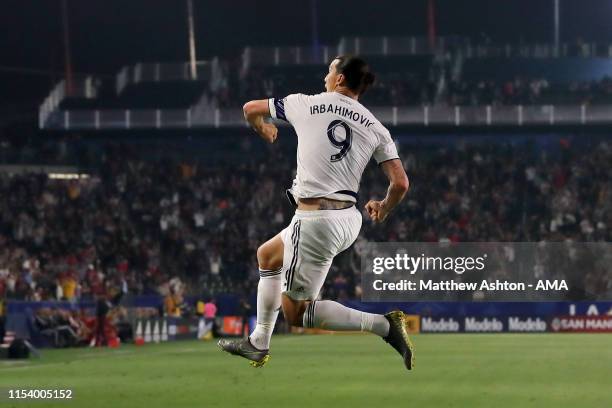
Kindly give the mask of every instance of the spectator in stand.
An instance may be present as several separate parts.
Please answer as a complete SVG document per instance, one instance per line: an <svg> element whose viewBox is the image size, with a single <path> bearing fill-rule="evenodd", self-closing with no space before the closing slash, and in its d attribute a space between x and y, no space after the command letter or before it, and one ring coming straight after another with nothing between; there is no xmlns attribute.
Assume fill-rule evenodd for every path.
<svg viewBox="0 0 612 408"><path fill-rule="evenodd" d="M5 331L5 311L6 305L5 307L5 302L2 295L2 288L0 288L0 341L4 341Z"/></svg>
<svg viewBox="0 0 612 408"><path fill-rule="evenodd" d="M166 316L175 317L181 317L180 302L181 298L175 292L174 294L174 289L170 289L169 293L166 296L164 300L164 311Z"/></svg>
<svg viewBox="0 0 612 408"><path fill-rule="evenodd" d="M111 308L111 304L105 295L99 295L96 300L96 318L95 341L94 345L98 346L105 346L108 344L107 329L106 331L107 321L107 316Z"/></svg>
<svg viewBox="0 0 612 408"><path fill-rule="evenodd" d="M213 298L211 298L204 306L204 316L206 325L211 328L214 336L216 332L215 320L217 312L217 307Z"/></svg>
<svg viewBox="0 0 612 408"><path fill-rule="evenodd" d="M67 272L64 276L60 276L60 284L62 289L63 299L69 301L74 301L76 298L76 294L77 282L74 276L74 272Z"/></svg>
<svg viewBox="0 0 612 408"><path fill-rule="evenodd" d="M251 329L252 328L248 328L249 319L252 314L252 309L250 304L247 299L243 296L240 300L240 307L241 325L243 333L243 337L247 338Z"/></svg>

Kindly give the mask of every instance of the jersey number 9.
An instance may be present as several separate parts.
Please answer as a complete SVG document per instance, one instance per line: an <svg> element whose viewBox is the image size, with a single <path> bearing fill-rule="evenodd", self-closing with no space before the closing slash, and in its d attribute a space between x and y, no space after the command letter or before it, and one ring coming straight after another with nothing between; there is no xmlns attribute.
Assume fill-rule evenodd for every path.
<svg viewBox="0 0 612 408"><path fill-rule="evenodd" d="M333 146L340 149L338 153L331 155L330 159L333 162L339 161L343 159L351 148L352 136L352 131L348 124L340 120L333 120L328 126L327 131L327 135L329 140ZM339 127L344 128L345 136L343 140L338 140L336 137L336 129Z"/></svg>

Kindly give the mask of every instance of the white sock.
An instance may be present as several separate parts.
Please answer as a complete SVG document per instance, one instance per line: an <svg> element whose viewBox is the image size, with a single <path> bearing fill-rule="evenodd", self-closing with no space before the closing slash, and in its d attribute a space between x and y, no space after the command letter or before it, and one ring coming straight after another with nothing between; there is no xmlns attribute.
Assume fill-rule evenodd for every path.
<svg viewBox="0 0 612 408"><path fill-rule="evenodd" d="M277 318L281 304L281 274L282 268L275 270L266 270L260 269L260 279L258 284L257 301L257 324L249 338L252 345L261 350L265 350L269 349L270 340Z"/></svg>
<svg viewBox="0 0 612 408"><path fill-rule="evenodd" d="M303 327L318 328L335 331L367 331L378 335L382 337L387 337L389 330L389 324L386 318L382 315L367 313L346 307L339 303L332 301L327 300L323 301L312 301L307 307L303 317Z"/></svg>

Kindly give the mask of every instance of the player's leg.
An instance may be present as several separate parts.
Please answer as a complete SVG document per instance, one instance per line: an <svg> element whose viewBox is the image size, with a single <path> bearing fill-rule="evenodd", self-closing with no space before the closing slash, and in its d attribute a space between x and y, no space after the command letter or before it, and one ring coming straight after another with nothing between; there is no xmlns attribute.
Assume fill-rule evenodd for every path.
<svg viewBox="0 0 612 408"><path fill-rule="evenodd" d="M414 367L414 349L408 335L405 314L400 311L393 311L384 315L372 314L349 308L337 302L326 300L318 300L308 301L291 299L287 294L283 294L282 303L286 320L292 325L307 328L318 328L333 331L363 331L376 334L393 347L402 357L406 368L410 370Z"/></svg>
<svg viewBox="0 0 612 408"><path fill-rule="evenodd" d="M408 336L405 314L400 311L393 311L384 315L372 314L349 308L337 302L326 300L317 300L310 301L293 299L284 292L282 299L283 312L288 323L294 326L309 328L317 328L334 331L364 331L376 334L393 347L402 357L406 368L410 370L414 367L414 348Z"/></svg>
<svg viewBox="0 0 612 408"><path fill-rule="evenodd" d="M280 233L273 238L269 240L258 248L257 255L260 277L257 294L257 324L250 336L250 340L252 345L261 350L268 350L270 341L281 304L281 294L283 258L284 245Z"/></svg>
<svg viewBox="0 0 612 408"><path fill-rule="evenodd" d="M333 331L362 331L372 333L384 338L389 334L389 320L383 315L368 313L347 307L337 302L328 300L307 301L305 300L295 300L286 294L283 294L282 300L283 312L288 323L296 327L317 328Z"/></svg>
<svg viewBox="0 0 612 408"><path fill-rule="evenodd" d="M257 305L257 323L255 328L248 339L235 340L221 339L218 344L224 351L249 359L253 367L262 367L269 359L269 343L279 311L281 302L281 290L284 253L284 245L282 235L287 231L285 230L258 248L257 255L259 267L260 279L258 284Z"/></svg>

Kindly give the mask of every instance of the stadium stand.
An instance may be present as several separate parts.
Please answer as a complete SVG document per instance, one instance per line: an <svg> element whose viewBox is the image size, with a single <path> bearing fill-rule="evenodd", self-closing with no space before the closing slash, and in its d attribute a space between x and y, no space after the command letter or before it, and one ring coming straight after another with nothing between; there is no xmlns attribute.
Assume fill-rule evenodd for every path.
<svg viewBox="0 0 612 408"><path fill-rule="evenodd" d="M67 98L60 105L60 109L68 110L91 109L155 109L159 108L172 109L187 108L193 105L199 98L202 94L207 83L203 81L166 81L162 82L149 82L127 85L119 95L114 95L109 93L104 97L99 97L94 99L74 98Z"/></svg>
<svg viewBox="0 0 612 408"><path fill-rule="evenodd" d="M568 123L581 124L612 121L605 108L612 100L610 47L587 44L563 44L559 49L548 45L501 46L488 44L474 45L462 38L441 38L432 50L424 38L382 37L361 38L345 37L335 46L326 46L316 50L305 47L246 47L238 60L214 58L199 64L197 77L192 78L186 63L164 64L139 64L121 69L111 84L104 84L98 79L88 79L102 85L99 92L69 96L53 91L41 108L40 127L53 129L130 128L175 128L240 126L244 124L239 108L245 100L276 96L280 97L294 92L317 93L323 91L323 81L330 59L337 54L354 52L365 56L377 74L377 82L363 98L365 105L382 108L382 121L387 124L430 125L462 125L544 123Z"/></svg>
<svg viewBox="0 0 612 408"><path fill-rule="evenodd" d="M126 291L135 294L167 293L170 280L178 278L187 283L189 293L252 293L258 279L255 256L257 245L283 227L292 210L283 197L284 188L291 182L293 165L292 138L287 133L279 146L266 147L251 136L232 136L233 150L215 148L229 142L227 136L211 137L199 144L176 142L192 153L193 159L174 158L165 142L142 141L108 145L102 155L88 163L87 178L67 180L51 178L48 174L0 174L0 188L4 193L0 199L0 294L13 299L92 299L98 294ZM401 153L413 186L407 202L383 228L374 228L366 222L355 248L342 256L332 269L327 297L352 298L359 290L357 272L360 246L367 241L447 241L458 242L487 241L610 241L612 237L612 187L608 164L612 161L612 146L605 136L546 136L513 138L506 143L491 135L458 142L452 137L398 137ZM365 174L360 193L362 200L381 195L385 187L375 168ZM610 296L602 270L595 269L589 277L593 282L592 293ZM99 151L101 147L92 141L83 150ZM148 151L139 148L148 143Z"/></svg>

